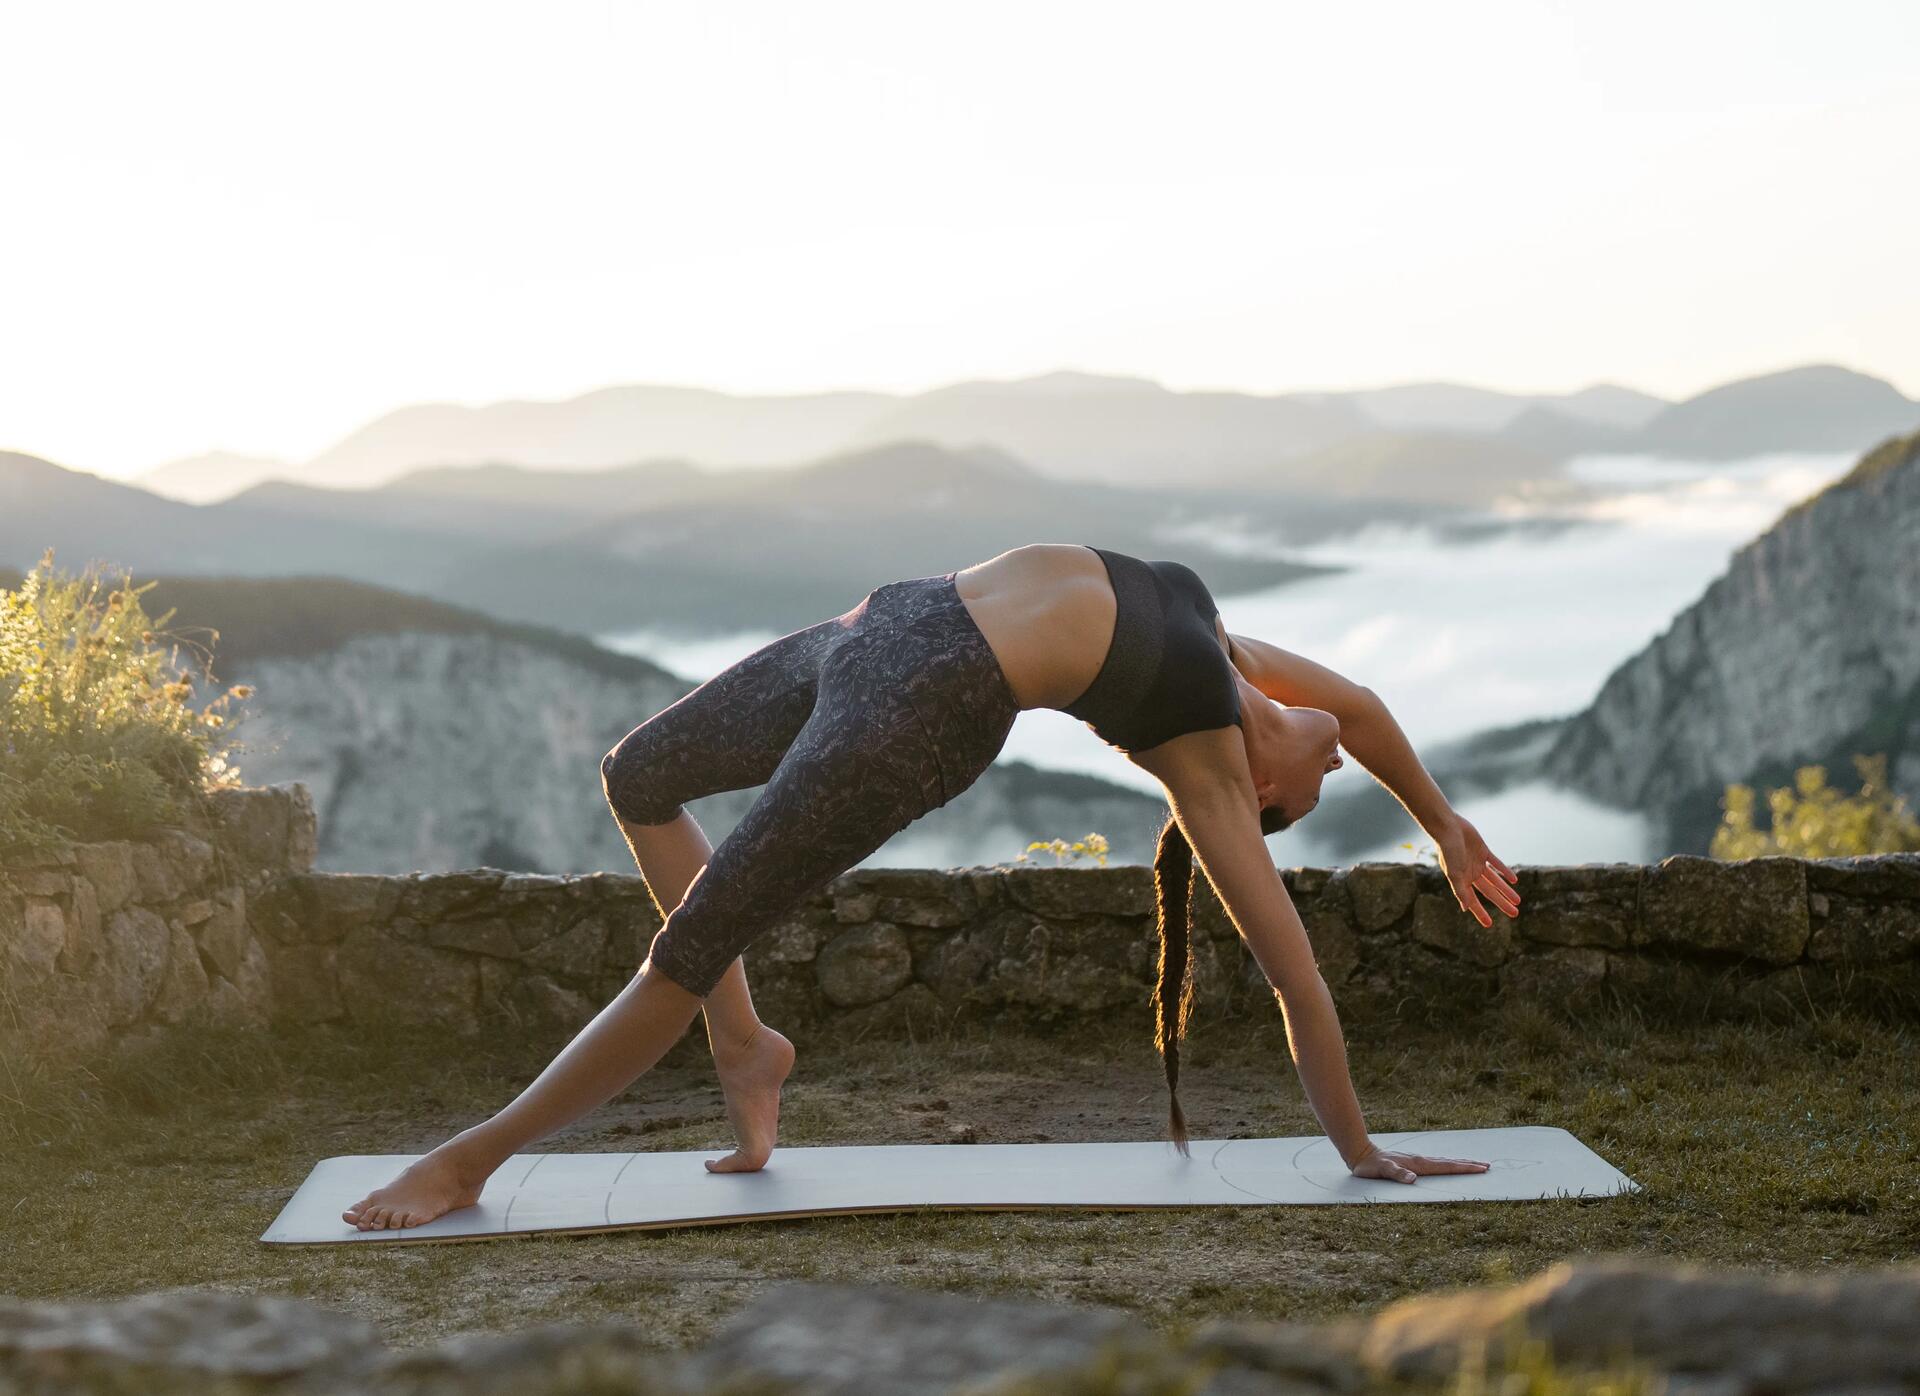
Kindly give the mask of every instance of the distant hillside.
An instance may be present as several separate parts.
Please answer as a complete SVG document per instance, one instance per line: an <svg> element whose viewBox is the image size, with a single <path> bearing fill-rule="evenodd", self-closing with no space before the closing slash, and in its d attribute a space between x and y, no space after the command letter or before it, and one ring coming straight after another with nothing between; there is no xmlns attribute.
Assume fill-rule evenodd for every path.
<svg viewBox="0 0 1920 1396"><path fill-rule="evenodd" d="M1668 405L1663 399L1633 389L1602 383L1568 394L1522 394L1441 382L1396 385L1341 395L1362 408L1375 423L1391 430L1502 433L1530 409L1545 409L1577 422L1618 430L1636 430Z"/></svg>
<svg viewBox="0 0 1920 1396"><path fill-rule="evenodd" d="M261 481L288 473L296 468L282 460L217 451L168 462L139 476L133 483L151 492L173 499L194 503L209 503L228 498Z"/></svg>
<svg viewBox="0 0 1920 1396"><path fill-rule="evenodd" d="M1837 785L1853 781L1852 754L1886 752L1891 785L1920 805L1920 433L1890 439L1865 455L1850 474L1787 512L1765 533L1735 554L1726 572L1655 641L1610 674L1592 706L1560 732L1544 764L1547 773L1613 804L1645 811L1663 824L1669 847L1705 849L1728 782L1786 785L1797 764L1823 762Z"/></svg>
<svg viewBox="0 0 1920 1396"><path fill-rule="evenodd" d="M1527 408L1502 429L1499 439L1559 460L1586 454L1623 452L1637 449L1637 437L1631 429L1572 415L1560 408L1536 405Z"/></svg>
<svg viewBox="0 0 1920 1396"><path fill-rule="evenodd" d="M1450 384L1418 384L1350 392L1256 393L1171 390L1149 379L1058 371L1025 379L968 381L909 395L857 392L757 397L654 384L614 387L562 401L416 405L382 415L311 461L274 470L274 476L307 485L351 489L383 484L414 470L494 464L586 472L669 458L717 469L782 465L907 439L926 439L958 450L987 443L1026 460L1042 473L1070 479L1169 486L1251 471L1377 429L1497 432L1532 405L1548 405L1572 419L1631 429L1665 403L1629 389L1600 384L1571 394L1524 395ZM231 492L260 481L256 470L213 458L176 467L208 475L195 488Z"/></svg>
<svg viewBox="0 0 1920 1396"><path fill-rule="evenodd" d="M1602 384L1563 394L1524 394L1440 381L1340 392L1177 391L1145 378L1058 372L1023 379L966 381L911 395L853 391L764 397L654 384L612 387L563 401L416 405L385 414L305 464L287 465L214 455L164 467L161 488L202 501L258 484L265 473L300 485L355 490L388 483L411 472L489 465L583 474L667 460L722 472L751 467L781 467L912 438L959 450L985 445L1012 453L1042 474L1068 480L1183 488L1274 471L1304 456L1377 432L1482 436L1563 457L1595 449L1727 460L1769 451L1853 451L1920 422L1911 403L1882 381L1825 365L1726 384L1678 405L1621 385ZM1433 470L1432 460L1412 459L1415 480ZM1379 482L1390 498L1398 480Z"/></svg>
<svg viewBox="0 0 1920 1396"><path fill-rule="evenodd" d="M559 614L595 634L648 627L690 631L704 626L792 628L843 610L881 580L942 573L1034 541L1094 542L1139 555L1176 558L1196 567L1219 597L1272 586L1328 570L1282 559L1228 556L1165 541L1179 526L1219 516L1231 501L1198 492L1148 492L1047 479L994 451L952 452L924 442L908 442L819 461L801 471L727 472L713 493L609 521L561 539L492 551L449 573L439 589L500 616L529 619Z"/></svg>
<svg viewBox="0 0 1920 1396"><path fill-rule="evenodd" d="M1538 398L1534 405L1589 424L1615 430L1632 431L1643 427L1669 405L1664 399L1638 390L1614 384L1601 383L1563 396Z"/></svg>
<svg viewBox="0 0 1920 1396"><path fill-rule="evenodd" d="M1033 381L963 383L923 393L873 417L848 443L867 447L899 439L923 439L956 448L990 444L1012 452L1055 477L1115 484L1168 484L1178 481L1205 482L1312 450L1369 428L1371 420L1353 404L1341 400L1222 392L1174 392L1147 380L1095 378L1087 375L1049 375Z"/></svg>
<svg viewBox="0 0 1920 1396"><path fill-rule="evenodd" d="M646 659L605 650L585 637L541 626L503 622L474 610L358 582L328 577L137 577L136 581L155 583L142 602L151 616L174 612L168 631L213 649L219 675L268 659L306 659L336 650L358 637L393 634L479 636L524 647L616 681L672 684L678 677Z"/></svg>
<svg viewBox="0 0 1920 1396"><path fill-rule="evenodd" d="M1399 501L1438 505L1488 504L1526 482L1558 477L1560 464L1558 457L1509 440L1462 432L1378 432L1353 437L1280 465L1249 473L1235 483L1280 485L1303 493L1354 499L1392 498Z"/></svg>
<svg viewBox="0 0 1920 1396"><path fill-rule="evenodd" d="M1669 407L1647 423L1635 440L1635 450L1691 459L1731 459L1772 452L1800 451L1813 452L1859 451L1885 436L1920 430L1920 403L1912 402L1886 381L1832 365L1813 365L1733 382Z"/></svg>
<svg viewBox="0 0 1920 1396"><path fill-rule="evenodd" d="M686 633L772 627L777 632L839 613L885 580L954 570L1019 544L1063 537L1194 564L1219 595L1272 586L1326 570L1279 559L1226 556L1169 540L1226 516L1282 534L1336 519L1338 511L1207 491L1141 491L1050 480L996 449L948 451L926 443L902 443L791 467L702 472L672 463L601 475L482 468L480 490L464 493L446 471L422 473L370 492L321 490L274 481L215 506L189 506L29 457L0 455L0 561L27 566L50 545L69 569L99 558L147 575L332 575L420 594L509 619L592 633L664 627Z"/></svg>
<svg viewBox="0 0 1920 1396"><path fill-rule="evenodd" d="M438 404L405 407L378 418L306 464L296 478L309 483L349 488L381 483L416 467L511 462L532 467L581 468L609 467L651 458L683 458L715 465L771 463L801 460L838 450L893 400L886 394L846 392L783 396L742 396L695 388L640 385L608 388L561 402L508 401L478 407Z"/></svg>
<svg viewBox="0 0 1920 1396"><path fill-rule="evenodd" d="M434 579L460 557L481 545L383 522L376 510L319 528L309 516L234 501L201 507L166 499L129 485L66 469L32 456L0 452L0 561L24 568L51 546L69 570L98 559L148 575L172 572L270 574L327 573L363 578L411 590L431 590Z"/></svg>

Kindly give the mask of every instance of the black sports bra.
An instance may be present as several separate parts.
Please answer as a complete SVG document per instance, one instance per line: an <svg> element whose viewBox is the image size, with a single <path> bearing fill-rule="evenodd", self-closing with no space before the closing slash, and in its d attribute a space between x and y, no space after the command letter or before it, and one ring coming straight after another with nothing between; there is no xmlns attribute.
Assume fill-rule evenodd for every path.
<svg viewBox="0 0 1920 1396"><path fill-rule="evenodd" d="M1104 741L1124 752L1143 750L1188 732L1240 724L1241 715L1236 672L1213 627L1218 610L1202 580L1189 566L1173 561L1151 561L1083 544L1103 558L1116 596L1116 619L1109 652L1088 689L1061 710L1084 721Z"/></svg>

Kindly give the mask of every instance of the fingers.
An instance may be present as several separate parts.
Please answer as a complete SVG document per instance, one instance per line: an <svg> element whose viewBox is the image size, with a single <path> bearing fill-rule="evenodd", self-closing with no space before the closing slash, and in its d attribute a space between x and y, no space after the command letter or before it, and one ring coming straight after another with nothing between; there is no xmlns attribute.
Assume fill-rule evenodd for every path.
<svg viewBox="0 0 1920 1396"><path fill-rule="evenodd" d="M1478 1173L1488 1171L1489 1165L1485 1162L1442 1157L1408 1156L1407 1163L1416 1172L1422 1175L1445 1175Z"/></svg>
<svg viewBox="0 0 1920 1396"><path fill-rule="evenodd" d="M1498 872L1511 883L1517 883L1517 874L1482 843L1477 850L1478 858L1489 868Z"/></svg>
<svg viewBox="0 0 1920 1396"><path fill-rule="evenodd" d="M1492 916L1483 908L1474 893L1472 883L1455 882L1454 887L1456 898L1463 910L1467 911L1483 928L1492 926Z"/></svg>
<svg viewBox="0 0 1920 1396"><path fill-rule="evenodd" d="M1358 1164L1351 1170L1358 1177L1412 1184L1418 1175L1401 1161L1404 1156L1378 1153Z"/></svg>
<svg viewBox="0 0 1920 1396"><path fill-rule="evenodd" d="M1490 1165L1483 1161L1401 1154L1382 1154L1368 1159L1353 1169L1356 1176L1410 1184L1421 1176L1466 1175L1487 1172Z"/></svg>
<svg viewBox="0 0 1920 1396"><path fill-rule="evenodd" d="M1356 1176L1373 1179L1408 1184L1415 1182L1418 1175L1403 1165L1389 1160L1383 1160L1355 1170Z"/></svg>
<svg viewBox="0 0 1920 1396"><path fill-rule="evenodd" d="M1507 883L1500 879L1490 867L1476 880L1476 884L1490 900L1510 917L1518 916L1520 900L1518 893Z"/></svg>

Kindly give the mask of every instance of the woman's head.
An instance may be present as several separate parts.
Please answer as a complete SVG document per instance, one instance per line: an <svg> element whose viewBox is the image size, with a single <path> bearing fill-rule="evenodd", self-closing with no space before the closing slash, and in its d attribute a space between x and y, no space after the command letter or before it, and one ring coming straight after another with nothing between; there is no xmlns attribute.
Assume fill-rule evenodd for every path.
<svg viewBox="0 0 1920 1396"><path fill-rule="evenodd" d="M1324 776L1344 764L1338 748L1341 727L1332 714L1315 708L1283 706L1246 685L1242 687L1242 732L1261 812L1262 833L1272 834L1298 820L1317 804Z"/></svg>

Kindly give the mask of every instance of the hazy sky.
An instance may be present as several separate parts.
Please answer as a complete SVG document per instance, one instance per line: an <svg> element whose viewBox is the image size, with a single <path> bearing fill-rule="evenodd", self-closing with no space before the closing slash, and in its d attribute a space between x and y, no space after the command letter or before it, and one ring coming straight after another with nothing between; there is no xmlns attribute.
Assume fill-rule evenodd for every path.
<svg viewBox="0 0 1920 1396"><path fill-rule="evenodd" d="M1173 385L1271 391L1441 377L1518 389L1567 390L1604 377L1676 396L1740 375L1812 360L1844 361L1920 395L1920 180L1914 179L1920 8L1909 0L1392 4L765 3L139 3L0 7L0 444L113 474L212 447L304 457L392 405L570 395L614 382L675 382L771 392L854 385L898 389L1067 367L1149 375Z"/></svg>

